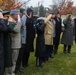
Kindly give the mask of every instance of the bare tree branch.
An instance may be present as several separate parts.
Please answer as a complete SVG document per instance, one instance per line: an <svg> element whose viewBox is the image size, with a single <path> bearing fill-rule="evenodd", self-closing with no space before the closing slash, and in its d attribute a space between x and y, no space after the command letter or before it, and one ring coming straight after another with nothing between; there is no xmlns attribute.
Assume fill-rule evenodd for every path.
<svg viewBox="0 0 76 75"><path fill-rule="evenodd" d="M73 3L72 0L53 0L53 3L52 10L57 11L58 11L62 14L63 12L63 14L72 13L74 9L73 7Z"/></svg>

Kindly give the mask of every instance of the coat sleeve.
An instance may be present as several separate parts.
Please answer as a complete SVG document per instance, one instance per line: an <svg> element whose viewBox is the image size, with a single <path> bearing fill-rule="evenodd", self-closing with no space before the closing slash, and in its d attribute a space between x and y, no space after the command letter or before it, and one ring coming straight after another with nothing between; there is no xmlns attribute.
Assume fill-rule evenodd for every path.
<svg viewBox="0 0 76 75"><path fill-rule="evenodd" d="M7 27L7 25L5 21L5 19L1 19L0 17L0 32L6 31Z"/></svg>
<svg viewBox="0 0 76 75"><path fill-rule="evenodd" d="M26 18L28 17L24 16L22 17L22 21L23 27L26 23Z"/></svg>
<svg viewBox="0 0 76 75"><path fill-rule="evenodd" d="M51 19L51 15L49 15L45 20L45 24Z"/></svg>
<svg viewBox="0 0 76 75"><path fill-rule="evenodd" d="M64 19L63 22L63 23L66 28L67 24L67 19Z"/></svg>
<svg viewBox="0 0 76 75"><path fill-rule="evenodd" d="M61 33L62 31L62 19L60 17L60 24L61 22L60 28Z"/></svg>
<svg viewBox="0 0 76 75"><path fill-rule="evenodd" d="M21 21L22 23L21 30L22 32L25 28L26 30L26 16L23 16Z"/></svg>
<svg viewBox="0 0 76 75"><path fill-rule="evenodd" d="M75 23L73 19L72 20L72 25L74 28Z"/></svg>
<svg viewBox="0 0 76 75"><path fill-rule="evenodd" d="M7 27L7 32L12 33L10 32L14 32L14 30L13 30L16 24L13 22L8 22Z"/></svg>
<svg viewBox="0 0 76 75"><path fill-rule="evenodd" d="M14 30L14 32L18 32L16 33L20 32L22 24L23 23L17 23L19 24L15 25Z"/></svg>

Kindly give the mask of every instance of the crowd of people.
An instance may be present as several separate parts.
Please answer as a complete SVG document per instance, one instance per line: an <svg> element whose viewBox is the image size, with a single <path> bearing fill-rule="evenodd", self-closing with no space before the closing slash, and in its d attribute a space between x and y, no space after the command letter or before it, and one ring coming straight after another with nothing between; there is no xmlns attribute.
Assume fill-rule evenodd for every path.
<svg viewBox="0 0 76 75"><path fill-rule="evenodd" d="M23 73L22 69L21 71L21 65L24 69L25 68L29 67L28 61L29 63L30 52L34 52L35 51L36 62L36 66L39 67L43 67L42 63L45 62L50 62L49 59L50 58L54 58L53 55L54 54L58 54L58 47L60 43L64 45L63 48L63 53L71 53L71 48L73 44L73 36L75 35L76 38L76 29L75 25L76 23L76 19L72 19L72 15L70 14L67 15L66 20L65 18L62 22L61 16L59 12L46 12L46 13L45 17L39 17L33 16L33 10L31 8L27 8L26 12L25 14L25 9L21 8L18 10L4 11L0 11L0 75L4 75L4 72L7 75L15 75L17 73ZM34 50L34 41L36 37L36 50ZM64 24L64 28L62 30L62 23ZM62 33L62 37L61 37L61 33ZM61 41L60 42L60 37L61 39ZM76 39L75 40L76 42Z"/></svg>

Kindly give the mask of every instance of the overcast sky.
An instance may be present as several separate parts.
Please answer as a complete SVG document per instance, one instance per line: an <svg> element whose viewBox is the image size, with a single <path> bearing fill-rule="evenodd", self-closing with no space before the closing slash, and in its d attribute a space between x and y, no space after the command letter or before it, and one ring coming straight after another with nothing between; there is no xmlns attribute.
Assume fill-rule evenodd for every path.
<svg viewBox="0 0 76 75"><path fill-rule="evenodd" d="M52 0L31 0L28 4L28 6L38 6L38 1L42 2L42 4L46 7L47 7L52 4ZM71 0L75 3L73 4L76 5L76 0Z"/></svg>

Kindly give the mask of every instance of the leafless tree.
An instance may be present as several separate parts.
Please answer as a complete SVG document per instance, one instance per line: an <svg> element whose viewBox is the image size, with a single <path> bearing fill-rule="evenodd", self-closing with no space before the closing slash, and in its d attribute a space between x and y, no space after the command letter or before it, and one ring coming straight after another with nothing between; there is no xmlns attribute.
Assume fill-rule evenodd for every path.
<svg viewBox="0 0 76 75"><path fill-rule="evenodd" d="M52 0L53 2L53 7L52 5L53 10L57 10L60 9L58 10L62 9L63 3L64 5L65 0Z"/></svg>
<svg viewBox="0 0 76 75"><path fill-rule="evenodd" d="M58 11L62 13L66 12L64 13L68 12L67 13L71 11L69 10L73 10L73 1L71 0L53 0L52 10L54 11Z"/></svg>

